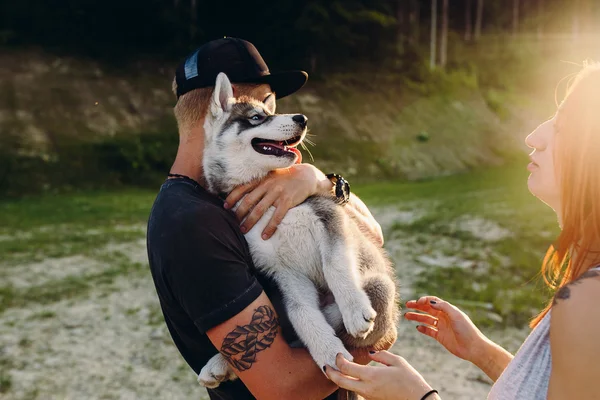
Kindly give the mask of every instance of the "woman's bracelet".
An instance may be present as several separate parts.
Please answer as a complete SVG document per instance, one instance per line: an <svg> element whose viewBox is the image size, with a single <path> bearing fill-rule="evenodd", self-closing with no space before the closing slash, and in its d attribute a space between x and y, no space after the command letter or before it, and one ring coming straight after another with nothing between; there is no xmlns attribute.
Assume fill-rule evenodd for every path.
<svg viewBox="0 0 600 400"><path fill-rule="evenodd" d="M437 390L433 389L426 393L425 394L420 400L424 400L430 396L431 395L435 393L435 394L439 394Z"/></svg>

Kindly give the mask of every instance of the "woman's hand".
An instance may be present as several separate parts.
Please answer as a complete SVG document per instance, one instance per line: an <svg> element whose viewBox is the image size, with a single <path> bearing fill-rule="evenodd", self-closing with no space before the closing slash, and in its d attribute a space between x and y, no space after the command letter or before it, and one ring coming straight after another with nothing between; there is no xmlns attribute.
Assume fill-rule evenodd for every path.
<svg viewBox="0 0 600 400"><path fill-rule="evenodd" d="M493 381L497 380L513 357L510 353L484 336L466 314L451 304L433 296L425 296L416 301L412 300L406 303L407 308L415 309L427 314L411 312L404 313L406 319L424 324L417 326L418 331L435 339L454 355L460 358L471 362L489 376Z"/></svg>
<svg viewBox="0 0 600 400"><path fill-rule="evenodd" d="M262 233L262 237L265 241L272 236L290 208L297 206L311 196L321 192L323 185L331 187L331 184L324 174L315 167L309 164L296 164L289 168L273 170L262 181L255 181L235 188L227 197L224 207L228 209L233 207L239 200L243 198L235 212L237 217L242 223L240 228L244 234L249 231L271 206L276 207L276 211Z"/></svg>
<svg viewBox="0 0 600 400"><path fill-rule="evenodd" d="M403 316L409 320L418 322L422 324L417 327L418 331L435 339L454 355L462 359L478 364L480 359L485 356L486 345L489 341L473 323L466 314L451 304L436 297L426 296L416 300L411 300L406 303L407 308L418 310L424 313L408 312Z"/></svg>
<svg viewBox="0 0 600 400"><path fill-rule="evenodd" d="M368 400L418 400L431 389L420 374L404 359L386 351L381 351L369 355L372 360L383 364L387 367L373 366L363 366L346 360L340 353L337 357L336 362L339 372L329 366L326 367L326 373L331 380L339 386L346 389L357 393ZM440 399L435 395L430 395L427 400Z"/></svg>

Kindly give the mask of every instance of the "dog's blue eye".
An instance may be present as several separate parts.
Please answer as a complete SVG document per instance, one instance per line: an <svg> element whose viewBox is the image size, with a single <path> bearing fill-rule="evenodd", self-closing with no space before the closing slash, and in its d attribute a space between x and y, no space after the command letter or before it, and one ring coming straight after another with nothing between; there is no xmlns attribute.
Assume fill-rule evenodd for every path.
<svg viewBox="0 0 600 400"><path fill-rule="evenodd" d="M250 119L255 121L259 121L263 118L261 116L257 114L257 115L252 116Z"/></svg>

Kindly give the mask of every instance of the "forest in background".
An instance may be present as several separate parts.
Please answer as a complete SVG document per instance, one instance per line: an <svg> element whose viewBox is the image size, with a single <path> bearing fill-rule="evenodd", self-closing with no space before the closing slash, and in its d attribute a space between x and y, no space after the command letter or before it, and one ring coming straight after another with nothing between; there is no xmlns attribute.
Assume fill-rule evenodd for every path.
<svg viewBox="0 0 600 400"><path fill-rule="evenodd" d="M532 34L538 37L560 34L581 35L592 33L600 17L600 3L590 0L320 0L293 1L289 0L239 1L165 0L22 0L0 4L0 44L13 47L35 45L54 51L116 61L145 56L180 58L182 54L193 49L203 42L224 36L243 37L256 45L275 68L301 67L311 72L354 69L359 65L391 67L419 61L420 57L429 55L433 41L439 48L439 63L444 64L448 45L454 41L475 42L483 35L501 35L505 39L521 34Z"/></svg>
<svg viewBox="0 0 600 400"><path fill-rule="evenodd" d="M594 22L600 20L600 3L589 0L462 0L310 1L210 2L195 0L158 1L24 0L0 4L0 196L125 185L155 185L162 180L177 147L177 128L171 111L174 101L169 89L176 63L201 43L223 36L241 37L255 43L272 70L304 69L311 73L309 83L299 94L281 102L281 111L306 112L319 146L312 149L317 167L344 170L355 179L418 179L464 171L480 165L495 165L510 156L528 130L552 112L556 83L579 68L562 60L579 62L598 54L598 37Z"/></svg>

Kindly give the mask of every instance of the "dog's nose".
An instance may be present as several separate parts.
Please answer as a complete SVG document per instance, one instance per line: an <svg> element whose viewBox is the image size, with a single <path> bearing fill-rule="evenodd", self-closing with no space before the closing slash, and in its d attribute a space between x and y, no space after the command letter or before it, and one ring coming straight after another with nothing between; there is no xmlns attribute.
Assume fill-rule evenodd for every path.
<svg viewBox="0 0 600 400"><path fill-rule="evenodd" d="M292 117L293 121L294 121L299 124L302 128L306 127L307 123L307 118L305 115L301 114L297 114Z"/></svg>

